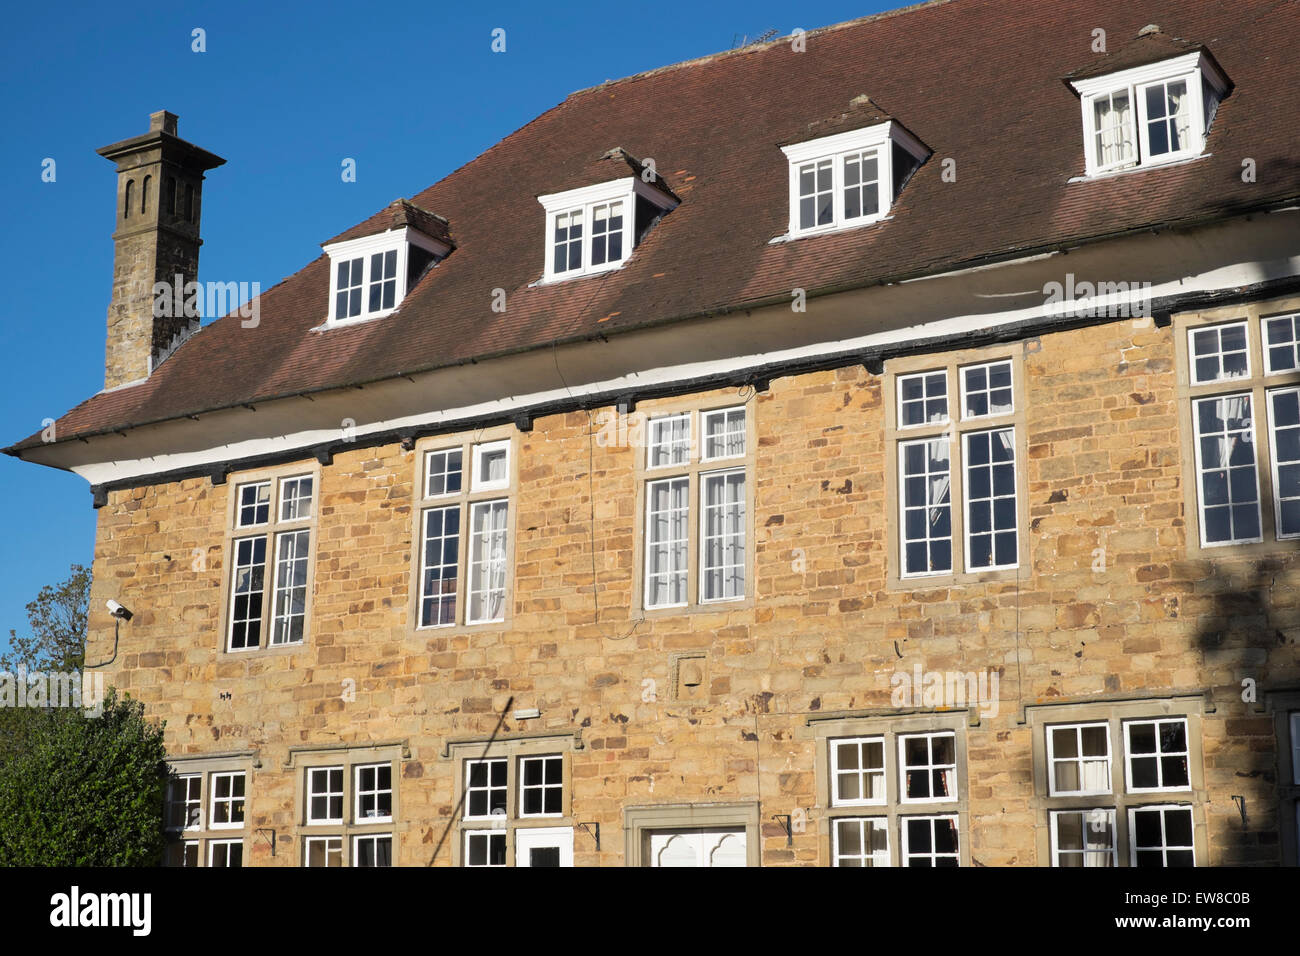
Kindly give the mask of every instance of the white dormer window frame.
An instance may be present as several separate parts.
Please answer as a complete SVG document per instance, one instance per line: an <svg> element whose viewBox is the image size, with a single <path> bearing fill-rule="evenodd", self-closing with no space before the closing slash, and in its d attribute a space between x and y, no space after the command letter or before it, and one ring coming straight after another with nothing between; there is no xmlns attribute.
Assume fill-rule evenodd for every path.
<svg viewBox="0 0 1300 956"><path fill-rule="evenodd" d="M678 203L654 187L634 176L567 191L537 197L546 214L544 282L559 281L611 271L622 267L630 256L636 243L636 197L645 198L661 211L671 211ZM564 267L557 269L560 247L564 247ZM611 219L619 219L617 227L611 228ZM593 227L598 223L604 226L598 233Z"/></svg>
<svg viewBox="0 0 1300 956"><path fill-rule="evenodd" d="M384 317L398 310L407 290L410 247L415 246L433 255L437 261L451 252L450 246L433 239L416 230L405 226L369 236L328 244L322 247L330 259L330 292L326 327L354 324ZM340 292L350 292L346 314L340 314ZM377 295L378 306L372 309L372 293ZM353 313L353 306L359 304L359 311Z"/></svg>
<svg viewBox="0 0 1300 956"><path fill-rule="evenodd" d="M1204 51L1196 51L1179 57L1070 83L1071 87L1080 95L1087 176L1092 177L1122 170L1148 168L1193 159L1203 154L1214 112L1231 87L1226 77ZM1170 89L1182 87L1183 92L1176 108L1170 109ZM1174 135L1186 141L1172 149Z"/></svg>
<svg viewBox="0 0 1300 956"><path fill-rule="evenodd" d="M878 222L887 217L905 172L894 168L894 145L900 146L921 163L928 157L930 150L893 120L868 127L781 147L789 161L789 223L787 239L841 231ZM831 204L829 220L824 216L818 202L820 197L829 197ZM811 198L811 224L805 223L802 213ZM874 189L870 188L872 160L874 164Z"/></svg>

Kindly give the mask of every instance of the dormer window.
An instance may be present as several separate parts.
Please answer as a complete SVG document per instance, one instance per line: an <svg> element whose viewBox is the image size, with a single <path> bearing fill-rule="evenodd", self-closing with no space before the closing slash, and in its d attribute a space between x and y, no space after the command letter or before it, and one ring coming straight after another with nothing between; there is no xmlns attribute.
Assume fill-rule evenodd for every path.
<svg viewBox="0 0 1300 956"><path fill-rule="evenodd" d="M892 121L782 147L789 161L790 203L789 238L842 230L879 221L883 219L908 178L929 154L928 149L896 122Z"/></svg>
<svg viewBox="0 0 1300 956"><path fill-rule="evenodd" d="M332 240L321 247L330 257L331 280L327 327L386 316L398 308L402 300L430 267L447 256L453 247L446 221L406 200L396 200L385 212L391 216L376 226L373 219L366 226L378 230L356 237L362 226L343 234L354 238Z"/></svg>
<svg viewBox="0 0 1300 956"><path fill-rule="evenodd" d="M1071 87L1081 96L1087 172L1089 176L1128 168L1154 166L1201 156L1215 111L1229 89L1229 81L1209 55L1201 49L1175 58L1070 82Z"/></svg>
<svg viewBox="0 0 1300 956"><path fill-rule="evenodd" d="M654 222L677 205L675 198L639 177L634 176L564 192L538 197L546 212L547 248L543 281L552 281L619 269Z"/></svg>

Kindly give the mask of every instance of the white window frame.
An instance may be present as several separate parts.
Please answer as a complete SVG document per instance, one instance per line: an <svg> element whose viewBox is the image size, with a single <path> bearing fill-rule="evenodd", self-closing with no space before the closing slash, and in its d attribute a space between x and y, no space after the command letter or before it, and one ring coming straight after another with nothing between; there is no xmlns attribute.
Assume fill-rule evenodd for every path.
<svg viewBox="0 0 1300 956"><path fill-rule="evenodd" d="M274 547L273 564L269 594L271 604L269 633L266 647L280 647L300 645L305 642L307 623L307 596L311 589L312 529L308 527L299 527L277 532L273 535ZM285 586L286 593L293 592L295 585L281 581L282 564L290 570L298 564L302 565L307 579L303 586L303 601L301 614L292 610L292 597L289 598L288 609L282 613L280 607L281 584ZM290 541L305 541L305 553L295 552L291 557L282 560L282 552ZM301 637L292 640L291 624L294 618L302 618ZM286 622L285 639L279 639L281 622Z"/></svg>
<svg viewBox="0 0 1300 956"><path fill-rule="evenodd" d="M700 412L700 462L708 463L746 457L747 453L748 410L745 405L715 409L711 409ZM708 455L709 439L709 424L711 419L721 417L723 424L723 431L719 434L725 449L722 454L712 456ZM727 440L736 433L727 428L727 416L740 411L742 416L740 433L740 451L729 453L725 451ZM689 455L689 425L688 427L688 457Z"/></svg>
<svg viewBox="0 0 1300 956"><path fill-rule="evenodd" d="M1126 792L1134 794L1157 793L1188 793L1193 791L1192 781L1190 724L1186 716L1171 716L1167 717L1122 719L1120 728L1124 747L1124 763ZM1164 773L1160 760L1167 756L1184 756L1187 767L1188 783L1179 786L1135 787L1132 781L1132 765L1131 761L1134 756L1143 759L1156 758L1159 777L1163 781ZM1134 755L1131 750L1130 728L1144 724L1157 725L1156 738L1156 751L1152 754L1142 754ZM1158 724L1180 722L1183 726L1184 741L1186 749L1181 752L1164 753L1160 748L1160 739Z"/></svg>
<svg viewBox="0 0 1300 956"><path fill-rule="evenodd" d="M964 568L967 573L975 573L1011 569L1019 566L1022 529L1021 524L1020 501L1021 492L1018 471L1017 427L1014 423L986 429L971 429L960 432L963 476L962 489ZM991 456L987 464L973 465L970 450L970 440L976 436L989 435L990 454L997 434L1003 432L1011 433L1011 471L1013 483L1012 499L1016 517L1014 559L1008 564L996 564L997 536L1006 533L1005 529L999 532L994 523L995 513L994 504L1000 497L994 492L992 473L994 465ZM989 498L985 499L989 502L990 514L991 557L994 563L977 567L973 565L971 543L973 523L970 519L971 492L972 484L970 477L973 467L990 468Z"/></svg>
<svg viewBox="0 0 1300 956"><path fill-rule="evenodd" d="M911 805L949 803L959 800L956 792L960 786L957 734L950 730L903 732L897 733L898 801L899 805ZM926 771L929 789L933 791L933 771L945 770L951 773L954 793L946 795L932 795L928 797L910 797L907 793L907 773L909 769ZM905 750L907 741L918 738L927 740L927 763L923 765L908 765ZM933 764L933 740L940 737L951 738L954 761L950 764Z"/></svg>
<svg viewBox="0 0 1300 956"><path fill-rule="evenodd" d="M1222 384L1248 381L1252 376L1250 330L1248 320L1235 320L1226 322L1190 326L1187 331L1188 376L1190 384L1194 386ZM1244 354L1246 361L1246 369L1244 374L1236 376L1219 375L1208 379L1198 379L1196 370L1197 356L1195 348L1195 339L1197 335L1206 332L1214 332L1217 336L1219 348L1214 354L1219 360L1220 367L1222 370L1224 352L1222 346L1222 334L1224 330L1233 327L1239 327L1245 338Z"/></svg>
<svg viewBox="0 0 1300 956"><path fill-rule="evenodd" d="M953 531L954 525L954 509L957 504L953 499L952 477L954 434L944 433L916 439L901 439L896 442L899 477L898 509L899 578L904 580L949 575L954 574L957 558ZM907 448L916 445L926 446L923 453L926 457L927 469L923 476L926 481L927 499L929 492L929 480L942 472L929 472L929 445L933 442L947 442L949 455L947 471L948 491L949 532L947 537L930 534L929 510L934 507L927 502L924 506L926 513L927 534L924 539L907 537L907 520L909 511L917 510L907 505L907 483L909 478L917 477L907 472ZM907 571L907 546L925 540L929 556L933 542L949 541L950 565L947 569L916 571Z"/></svg>
<svg viewBox="0 0 1300 956"><path fill-rule="evenodd" d="M179 833L199 831L203 830L204 809L203 802L203 774L199 772L178 775L169 784L168 814L172 808L177 806L181 807L181 817L183 821L189 821L189 807L196 806L198 810L197 820L194 824L184 823L178 827L170 825L165 828L170 831ZM178 801L170 799L172 785L183 781L185 788L185 797ZM188 794L193 783L198 783L198 796L192 800Z"/></svg>
<svg viewBox="0 0 1300 956"><path fill-rule="evenodd" d="M1088 850L1085 845L1084 850L1061 850L1059 843L1059 818L1065 815L1082 815L1085 831L1092 826L1088 818L1091 814L1105 813L1110 826L1111 841L1108 853L1111 869L1118 866L1117 844L1119 840L1115 808L1080 808L1066 808L1049 811L1050 827L1050 843L1051 863L1052 867L1060 867L1062 854L1081 857L1086 869L1088 856L1099 856L1102 851Z"/></svg>
<svg viewBox="0 0 1300 956"><path fill-rule="evenodd" d="M392 763L387 761L373 763L357 764L353 765L354 796L354 824L372 824L389 823L393 821L392 810L394 802L394 780ZM390 812L383 816L363 816L361 808L363 796L373 796L378 809L379 796L386 793L389 798ZM375 770L375 789L370 790L363 789L361 779L364 770ZM390 774L389 787L380 786L379 771L387 768Z"/></svg>
<svg viewBox="0 0 1300 956"><path fill-rule="evenodd" d="M535 848L556 847L560 852L560 867L573 867L573 827L536 827L516 829L514 834L515 854L515 867L530 867L528 851Z"/></svg>
<svg viewBox="0 0 1300 956"><path fill-rule="evenodd" d="M498 757L464 758L464 799L462 819L468 821L489 821L498 820L503 823L509 819L509 805L510 761L509 757ZM488 813L477 815L470 814L472 792L487 792ZM477 764L484 764L488 766L487 784L483 786L475 786L471 784L471 767ZM499 763L506 767L506 782L498 786L492 784L492 766ZM491 809L493 791L501 791L505 798L503 813L494 814Z"/></svg>
<svg viewBox="0 0 1300 956"><path fill-rule="evenodd" d="M330 290L327 317L322 327L344 326L385 317L399 310L407 290L410 246L414 245L438 258L443 258L451 251L451 247L435 240L412 228L405 226L380 233L355 239L332 243L321 246L330 259ZM396 250L396 289L393 307L371 311L369 307L370 288L372 281L372 256ZM360 315L341 318L337 316L338 264L342 261L362 258L361 307Z"/></svg>
<svg viewBox="0 0 1300 956"><path fill-rule="evenodd" d="M1293 466L1298 463L1291 461L1283 462L1279 460L1278 444L1277 440L1280 429L1274 407L1274 397L1290 394L1295 395L1297 403L1300 404L1300 385L1269 389L1265 393L1265 406L1272 477L1272 492L1274 511L1274 532L1279 541L1300 539L1300 529L1286 534L1282 529L1283 520L1281 469L1283 465ZM1258 457L1256 463L1256 473L1257 485L1259 480ZM1287 430L1296 429L1295 425L1286 425Z"/></svg>
<svg viewBox="0 0 1300 956"><path fill-rule="evenodd" d="M545 210L544 268L542 282L556 282L620 269L631 257L636 240L636 198L644 198L661 210L671 210L678 204L658 189L636 176L632 176L561 192L539 196L538 200ZM592 263L592 227L594 207L622 201L623 205L622 245L620 258L597 264ZM554 237L556 218L560 215L577 212L582 215L581 263L578 268L556 272L554 268Z"/></svg>
<svg viewBox="0 0 1300 956"><path fill-rule="evenodd" d="M707 523L710 507L706 502L706 485L712 480L721 480L725 489L729 476L740 475L742 495L740 500L741 516L739 537L741 542L742 560L739 567L742 578L747 577L747 554L749 546L747 531L749 516L747 512L748 504L748 469L744 467L700 472L698 484L699 507L699 545L697 595L699 604L717 604L745 600L749 586L748 580L744 580L740 594L726 595L726 574L737 566L726 563L725 556L727 548L726 543L732 536L725 533L715 537L724 542L723 548L724 560L720 567L724 575L723 595L711 598L706 596L706 578L711 570L719 570L707 564L706 557L710 538L707 534ZM714 509L725 512L729 506L725 504ZM688 522L689 518L689 493L688 489Z"/></svg>
<svg viewBox="0 0 1300 956"><path fill-rule="evenodd" d="M509 488L511 480L511 451L512 441L508 438L500 440L476 443L471 446L472 464L472 477L469 491L474 492L500 490ZM482 475L482 462L484 455L504 450L505 456L505 477L497 480L489 480Z"/></svg>
<svg viewBox="0 0 1300 956"><path fill-rule="evenodd" d="M463 533L467 535L465 596L464 618L466 626L501 623L505 620L507 598L510 592L509 581L510 567L510 501L509 497L470 501L466 510L468 518ZM476 574L482 574L480 581L488 582L495 558L491 552L485 555L480 551L485 546L490 548L495 532L489 531L486 543L482 534L474 532L474 517L479 510L487 510L490 514L498 504L504 506L505 518L504 527L501 532L502 543L500 560L503 564L501 590L501 607L498 615L491 617L472 617L475 594L489 595L498 590L487 583L481 588L475 588ZM484 605L489 603L485 598Z"/></svg>
<svg viewBox="0 0 1300 956"><path fill-rule="evenodd" d="M1121 170L1156 167L1193 158L1203 154L1208 136L1203 83L1208 82L1221 103L1229 88L1228 80L1204 51L1195 51L1171 59L1069 83L1081 99L1086 175L1090 177ZM1188 147L1151 158L1149 146L1149 131L1145 92L1148 87L1180 80L1186 81L1189 113ZM1101 164L1098 154L1094 104L1097 99L1126 90L1129 96L1131 121L1128 132L1137 154L1133 159Z"/></svg>
<svg viewBox="0 0 1300 956"><path fill-rule="evenodd" d="M467 829L463 831L462 866L469 868L504 868L509 866L509 841L507 835L507 830L503 829ZM494 839L500 839L503 844L504 850L501 864L494 864L490 862L482 864L471 864L470 843L473 838L486 838L488 842L488 851L487 860L491 860L491 845Z"/></svg>
<svg viewBox="0 0 1300 956"><path fill-rule="evenodd" d="M416 477L419 498L413 531L413 575L410 598L414 606L410 619L413 632L460 627L487 626L503 623L509 614L512 583L513 491L515 485L513 440L510 436L479 441L467 441L422 447L418 456L421 468ZM481 555L482 540L473 531L476 514L499 506L504 507L504 526L502 530L502 595L499 613L493 617L472 617L475 597L494 594L499 590L490 586L495 565L492 553ZM454 561L445 561L446 524L444 520L437 562L428 562L430 513L435 511L454 512L457 525ZM460 455L460 488L430 494L431 475L444 475L447 456ZM451 597L455 611L445 620L424 621L425 602L431 597ZM497 451L504 455L504 477L494 480L483 479L483 456ZM456 590L430 595L427 571L437 566L442 574L434 584L441 590L445 580L454 575ZM436 472L430 468L436 460L445 466ZM481 614L489 609L491 603L485 600L479 610ZM476 579L476 571L484 572Z"/></svg>
<svg viewBox="0 0 1300 956"><path fill-rule="evenodd" d="M928 822L931 830L931 852L915 854L920 858L928 858L931 862L931 868L935 868L937 859L955 857L957 867L961 865L961 843L964 838L961 833L959 814L954 813L927 815L900 815L900 866L906 868L910 866L909 862L911 854L909 845L908 828L909 822L922 820ZM940 853L934 847L934 826L936 821L951 821L957 836L956 853Z"/></svg>
<svg viewBox="0 0 1300 956"><path fill-rule="evenodd" d="M787 239L826 234L870 225L888 217L896 193L900 171L894 169L894 145L900 145L921 163L929 156L929 150L894 120L862 128L781 147L788 160L788 190L789 210L787 234L779 239ZM844 181L844 162L848 157L875 150L878 164L877 195L877 213L846 219L843 210L846 189ZM831 161L832 187L832 219L830 223L801 228L799 218L799 177L801 167Z"/></svg>
<svg viewBox="0 0 1300 956"><path fill-rule="evenodd" d="M643 587L644 608L655 610L669 608L686 607L689 602L689 559L690 481L688 475L679 475L646 481L646 529L644 535L644 557L645 565ZM670 538L653 542L655 548L667 546L669 557L684 543L686 558L684 569L673 568L665 574L670 578L681 577L684 583L684 599L679 602L651 603L652 581L656 577L664 577L665 573L654 574L651 569L651 547L650 530L654 517L652 488L665 483L670 489L670 506L672 485L684 484L686 488L686 503L684 509L685 519L682 523L684 538ZM670 508L665 514L672 513L675 509Z"/></svg>
<svg viewBox="0 0 1300 956"><path fill-rule="evenodd" d="M1258 422L1259 410L1256 406L1255 394L1249 387L1246 391L1209 395L1195 395L1190 398L1190 408L1192 419L1195 473L1195 490L1198 513L1198 530L1201 547L1205 549L1236 546L1244 544L1258 543L1263 541L1264 520L1260 490L1260 466L1258 448ZM1209 541L1207 537L1206 505L1203 480L1206 470L1203 463L1202 440L1199 406L1204 402L1217 402L1245 397L1249 404L1251 416L1250 434L1255 482L1255 503L1259 533L1252 537L1235 537L1221 541ZM1229 490L1229 504L1231 507L1231 475L1227 482ZM1224 468L1215 470L1229 470L1225 461Z"/></svg>
<svg viewBox="0 0 1300 956"><path fill-rule="evenodd" d="M425 452L423 477L424 487L424 497L430 500L453 497L462 494L466 491L466 463L464 459L464 450L460 445L429 450ZM430 485L434 473L431 467L432 459L441 456L445 462L453 455L459 455L461 459L459 470L454 472L444 466L438 474L444 479L444 491L437 493L430 492ZM445 479L452 473L460 475L460 488L448 491L445 487Z"/></svg>
<svg viewBox="0 0 1300 956"><path fill-rule="evenodd" d="M344 823L347 808L346 791L347 774L345 765L324 765L307 768L306 791L306 824L311 825L340 825ZM325 799L326 812L329 813L330 802L337 797L339 801L340 808L338 817L331 816L317 817L313 815L313 800L319 796ZM339 773L339 790L333 790L329 783L330 774ZM326 782L324 790L314 789L314 780L321 775Z"/></svg>
<svg viewBox="0 0 1300 956"><path fill-rule="evenodd" d="M222 771L211 773L208 781L211 791L209 802L210 806L209 830L227 829L243 829L247 824L248 778L245 771ZM221 803L230 805L228 815L233 817L233 807L237 801L243 804L243 819L236 822L217 823L216 806ZM231 797L218 797L216 781L224 777L232 778ZM241 778L244 783L244 791L242 796L234 796L233 778Z"/></svg>
<svg viewBox="0 0 1300 956"><path fill-rule="evenodd" d="M517 811L519 819L560 818L564 817L564 758L559 752L551 754L533 754L523 755L517 758L516 769L517 775L516 788L518 795L518 804ZM540 791L542 798L542 805L545 806L547 791L559 790L560 811L552 813L542 812L530 813L525 810L525 798L530 791ZM526 784L525 765L534 762L541 763L543 767L543 784ZM549 761L558 762L560 769L560 780L558 784L547 783L545 777L545 767Z"/></svg>
<svg viewBox="0 0 1300 956"><path fill-rule="evenodd" d="M888 743L884 735L870 735L858 737L830 739L830 794L832 806L884 806L888 804ZM861 767L842 771L839 765L839 748L844 745L854 745L861 752L862 744L879 743L881 750L881 766L878 771L873 768L865 770ZM876 799L861 797L857 799L847 799L840 796L838 784L841 774L857 773L860 784L865 778L880 776L880 797ZM888 818L880 818L885 820L887 834L888 832Z"/></svg>
<svg viewBox="0 0 1300 956"><path fill-rule="evenodd" d="M231 571L228 583L224 646L225 653L238 654L256 652L278 647L299 647L305 644L309 626L309 606L312 594L315 544L315 518L319 497L319 480L315 472L278 475L235 484L234 516L229 536ZM301 613L293 613L279 614L278 599L281 583L281 542L300 534L305 535L305 551L292 560L304 563L306 579ZM239 563L238 556L241 543L254 550L259 539L264 542L260 617L237 619L235 613L241 569L255 567ZM268 488L266 520L242 523L243 499L247 490ZM239 647L233 646L236 624L247 624L255 621L259 623L258 644ZM301 637L296 640L278 640L279 623L301 618ZM286 485L300 491L303 482L310 483L311 490L308 496L286 497ZM284 518L285 505L292 500L299 511L293 518ZM254 508L260 507L255 498Z"/></svg>
<svg viewBox="0 0 1300 956"><path fill-rule="evenodd" d="M646 420L646 471L651 471L687 467L691 461L693 447L691 414L689 411L651 417ZM673 437L673 426L684 420L686 427L684 441ZM656 464L654 460L655 451L662 447L668 451L667 461ZM679 461L673 460L680 448L685 456ZM667 431L668 438L664 439L659 433Z"/></svg>
<svg viewBox="0 0 1300 956"><path fill-rule="evenodd" d="M922 372L900 374L896 376L897 430L920 428L948 424L952 419L951 397L948 393L948 370L944 367ZM905 422L904 407L908 404L920 403L923 413L929 403L943 398L946 410L941 418L909 424ZM904 384L913 380L921 380L922 398L904 400ZM930 395L928 381L935 377L940 378L943 385L942 394ZM978 364L997 364L995 363L976 363Z"/></svg>
<svg viewBox="0 0 1300 956"><path fill-rule="evenodd" d="M218 847L240 846L240 867L242 868L244 863L243 845L244 841L242 837L237 839L219 839L209 840L207 846L207 866L210 868L214 866L213 861L216 855L216 851ZM229 854L227 850L227 859L229 858Z"/></svg>
<svg viewBox="0 0 1300 956"><path fill-rule="evenodd" d="M1159 848L1162 854L1163 868L1169 868L1167 853L1171 851L1189 851L1192 855L1192 867L1198 866L1195 846L1196 838L1195 834L1196 830L1195 810L1193 804L1161 804L1134 805L1128 808L1128 825L1129 867L1137 868L1137 854L1139 849L1136 832L1136 814L1140 812L1160 811L1161 833L1161 844ZM1185 812L1189 815L1191 824L1192 844L1187 846L1171 846L1167 843L1164 812L1174 810ZM1148 847L1145 850L1151 850L1156 848Z"/></svg>
<svg viewBox="0 0 1300 956"><path fill-rule="evenodd" d="M987 362L970 363L958 366L960 413L962 422L979 421L985 419L995 419L1015 414L1015 363L1009 359L1000 359ZM1011 381L1007 386L998 386L996 390L1008 390L1011 395L1011 408L994 412L990 401L990 410L980 414L967 413L967 399L969 395L966 379L967 372L979 369L985 369L986 386L982 391L990 397L995 388L991 384L991 369L1006 365Z"/></svg>
<svg viewBox="0 0 1300 956"><path fill-rule="evenodd" d="M394 865L393 853L395 849L392 833L363 833L353 835L351 843L351 855L350 866L359 869L361 856L359 847L363 842L372 841L376 843L376 850L379 840L389 840L389 867Z"/></svg>
<svg viewBox="0 0 1300 956"><path fill-rule="evenodd" d="M832 850L832 866L837 867L843 866L842 859L869 860L872 867L892 867L889 818L885 816L838 816L831 818ZM865 838L867 825L877 826L884 833L886 845L883 850L855 855L840 853L840 827L844 824L854 824Z"/></svg>
<svg viewBox="0 0 1300 956"><path fill-rule="evenodd" d="M311 851L313 844L320 843L325 844L326 861L326 868L328 868L328 857L332 851L329 845L332 841L336 843L340 869L343 864L343 858L344 838L339 835L312 835L304 837L303 858L303 866L310 868Z"/></svg>
<svg viewBox="0 0 1300 956"><path fill-rule="evenodd" d="M1300 369L1300 359L1297 360L1297 364L1290 368L1273 368L1271 350L1280 346L1270 345L1268 336L1269 328L1272 323L1286 321L1291 325L1291 336L1282 346L1290 344L1293 354L1300 353L1300 333L1296 333L1296 323L1300 321L1300 313L1293 312L1274 315L1262 316L1261 321L1261 343L1265 374L1269 375L1293 373Z"/></svg>
<svg viewBox="0 0 1300 956"><path fill-rule="evenodd" d="M1113 792L1114 782L1113 756L1111 752L1109 722L1103 720L1050 724L1045 727L1048 795L1052 797L1067 797L1101 795L1107 795ZM1056 786L1055 769L1057 763L1075 763L1080 770L1079 779L1083 780L1085 775L1081 772L1085 762L1097 763L1099 758L1093 757L1087 758L1081 753L1077 756L1056 758L1054 750L1054 735L1056 731L1070 730L1074 732L1076 741L1082 750L1082 729L1098 727L1103 730L1106 743L1105 761L1109 786L1103 789L1058 790Z"/></svg>

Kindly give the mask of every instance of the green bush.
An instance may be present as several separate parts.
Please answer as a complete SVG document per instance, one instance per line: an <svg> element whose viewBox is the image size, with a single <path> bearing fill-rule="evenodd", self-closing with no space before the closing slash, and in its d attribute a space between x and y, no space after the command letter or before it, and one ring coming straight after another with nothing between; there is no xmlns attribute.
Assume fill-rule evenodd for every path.
<svg viewBox="0 0 1300 956"><path fill-rule="evenodd" d="M102 716L92 718L79 708L9 709L0 718L0 814L0 866L150 866L160 864L165 846L163 808L167 779L162 724L144 720L143 705L126 697L120 700L111 688L105 697Z"/></svg>

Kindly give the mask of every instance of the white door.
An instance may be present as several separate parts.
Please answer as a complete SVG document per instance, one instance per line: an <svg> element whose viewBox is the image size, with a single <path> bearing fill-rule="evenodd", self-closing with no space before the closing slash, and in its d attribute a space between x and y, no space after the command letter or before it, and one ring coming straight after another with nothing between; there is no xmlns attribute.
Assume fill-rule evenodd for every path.
<svg viewBox="0 0 1300 956"><path fill-rule="evenodd" d="M651 832L649 844L651 867L743 867L747 866L746 835L744 827L706 830L664 830Z"/></svg>
<svg viewBox="0 0 1300 956"><path fill-rule="evenodd" d="M571 827L549 827L547 828L521 828L515 830L516 866L523 867L573 867L573 831Z"/></svg>

